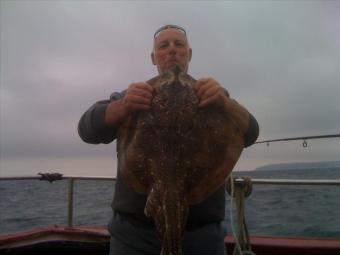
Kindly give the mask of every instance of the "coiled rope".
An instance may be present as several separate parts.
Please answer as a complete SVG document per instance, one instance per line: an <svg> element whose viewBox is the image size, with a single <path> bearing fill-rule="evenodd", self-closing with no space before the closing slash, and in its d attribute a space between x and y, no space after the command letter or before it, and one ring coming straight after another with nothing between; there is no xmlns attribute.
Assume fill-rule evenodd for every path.
<svg viewBox="0 0 340 255"><path fill-rule="evenodd" d="M247 177L238 178L231 175L227 181L226 185L226 189L229 194L231 198L230 219L231 227L235 241L235 245L233 255L256 255L252 250L248 231L245 219L245 199L251 194L252 190L252 185L251 178ZM236 219L234 219L233 211L234 203L236 208ZM235 220L236 222L236 230L235 227Z"/></svg>

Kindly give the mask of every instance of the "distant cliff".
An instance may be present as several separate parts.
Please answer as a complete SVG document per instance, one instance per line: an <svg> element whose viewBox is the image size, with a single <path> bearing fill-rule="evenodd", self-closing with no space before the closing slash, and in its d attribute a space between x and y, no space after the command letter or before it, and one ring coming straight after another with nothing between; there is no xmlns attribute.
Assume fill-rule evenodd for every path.
<svg viewBox="0 0 340 255"><path fill-rule="evenodd" d="M272 164L263 166L255 169L256 171L269 170L293 170L312 169L316 169L335 168L340 168L340 161L328 161L326 162L318 162L298 163L290 163Z"/></svg>

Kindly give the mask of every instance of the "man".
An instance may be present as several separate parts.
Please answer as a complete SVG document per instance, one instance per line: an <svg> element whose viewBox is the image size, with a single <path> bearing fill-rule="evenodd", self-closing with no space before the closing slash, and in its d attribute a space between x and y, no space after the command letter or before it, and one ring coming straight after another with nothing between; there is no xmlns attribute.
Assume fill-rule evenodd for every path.
<svg viewBox="0 0 340 255"><path fill-rule="evenodd" d="M152 220L143 215L146 201L146 195L135 193L126 185L120 173L118 164L118 169L114 200L112 204L113 212L112 220L109 229L111 234L110 255L125 255L160 254L161 244L156 235ZM126 91L122 93L113 93L110 100L99 101L86 111L80 120L78 129L80 137L86 142L95 144L112 142L116 137L116 133L119 126L130 114L150 110L153 95L153 87L144 82L137 82L129 85ZM184 255L220 255L224 254L224 238L226 231L224 222L225 208L225 188L221 187L207 199L201 203L190 207L188 220L182 246ZM257 138L259 130L256 119L243 107L235 101L229 98L228 94L213 77L196 80L195 90L199 101L199 108L214 104L222 108L237 124L243 133L246 147L254 143ZM154 36L154 46L151 55L152 63L156 66L160 74L175 65L179 66L186 73L192 56L192 50L189 46L185 30L180 27L172 25L166 25L157 30Z"/></svg>

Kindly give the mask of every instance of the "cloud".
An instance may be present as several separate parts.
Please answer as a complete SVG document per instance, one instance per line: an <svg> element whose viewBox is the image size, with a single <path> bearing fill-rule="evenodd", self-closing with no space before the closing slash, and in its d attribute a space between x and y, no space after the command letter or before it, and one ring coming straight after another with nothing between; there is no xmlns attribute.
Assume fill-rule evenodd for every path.
<svg viewBox="0 0 340 255"><path fill-rule="evenodd" d="M339 45L340 4L335 1L263 2L237 1L217 2L186 2L182 3L160 2L121 2L99 1L93 2L61 1L2 1L1 9L1 157L85 156L100 155L106 156L114 154L114 145L93 146L82 143L77 134L77 123L82 113L96 101L108 98L113 91L121 91L133 82L148 80L157 73L150 60L153 32L162 25L172 23L184 26L187 30L193 52L193 57L189 70L195 78L210 76L218 80L235 98L255 115L261 126L261 139L294 136L340 133L340 106L338 102L340 74ZM240 164L255 165L265 162L269 152L255 145L242 159ZM299 157L307 160L309 155L294 153L281 160L298 161ZM325 150L324 155L334 155L334 147ZM280 160L277 156L271 155L273 160ZM289 149L282 145L282 150Z"/></svg>

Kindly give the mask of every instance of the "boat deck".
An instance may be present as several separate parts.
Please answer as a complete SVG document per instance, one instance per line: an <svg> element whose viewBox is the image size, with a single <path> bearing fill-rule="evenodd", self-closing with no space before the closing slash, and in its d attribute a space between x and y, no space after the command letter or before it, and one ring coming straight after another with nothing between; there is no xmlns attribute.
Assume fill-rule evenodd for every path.
<svg viewBox="0 0 340 255"><path fill-rule="evenodd" d="M45 228L37 229L30 231L7 235L0 236L0 254L14 254L18 255L25 254L33 254L38 255L42 254L57 255L81 255L95 254L98 255L107 255L109 251L109 244L110 236L106 228L98 227L74 227L52 226ZM258 255L322 255L340 255L340 238L301 238L297 237L293 238L283 237L263 237L256 236L251 237L252 249ZM235 244L233 236L226 236L225 241L227 253L231 255Z"/></svg>

